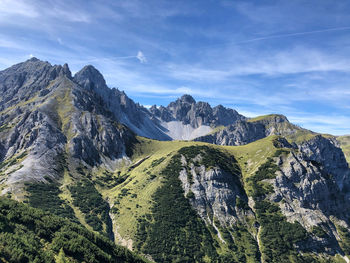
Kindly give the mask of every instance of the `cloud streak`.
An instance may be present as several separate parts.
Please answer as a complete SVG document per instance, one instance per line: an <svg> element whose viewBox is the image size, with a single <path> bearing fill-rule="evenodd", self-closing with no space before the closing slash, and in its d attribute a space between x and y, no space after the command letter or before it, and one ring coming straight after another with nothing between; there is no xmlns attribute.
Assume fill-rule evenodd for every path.
<svg viewBox="0 0 350 263"><path fill-rule="evenodd" d="M255 38L239 42L233 43L227 43L227 45L239 45L254 42L266 40L275 39L292 37L297 36L302 36L316 34L329 32L336 31L346 31L350 30L350 26L348 27L340 27L332 28L317 30L301 32L291 33L282 34L265 36L257 38Z"/></svg>

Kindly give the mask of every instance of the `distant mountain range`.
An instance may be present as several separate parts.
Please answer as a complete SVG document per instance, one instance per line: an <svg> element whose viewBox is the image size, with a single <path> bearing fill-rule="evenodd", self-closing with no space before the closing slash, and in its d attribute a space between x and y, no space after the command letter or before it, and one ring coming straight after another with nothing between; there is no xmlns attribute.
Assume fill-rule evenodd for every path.
<svg viewBox="0 0 350 263"><path fill-rule="evenodd" d="M188 94L165 106L153 106L148 109L130 99L123 91L109 88L100 72L92 66L86 66L73 76L67 64L59 66L33 58L0 72L0 194L67 219L84 227L134 251L152 262L350 262L350 172L347 160L350 152L350 136L337 137L309 131L291 123L282 115L269 115L249 119L232 109L219 105L213 108L207 102L197 102ZM56 258L63 253L67 260L80 263L79 257L66 247L46 240L41 249ZM17 238L14 231L0 231L0 261L17 262L4 253L12 246L6 243L6 234ZM28 248L20 242L19 249L29 255ZM142 260L129 254L130 262ZM9 217L0 211L0 230L2 217ZM44 251L37 258L44 262ZM38 238L42 235L34 231ZM113 263L113 256L108 256Z"/></svg>

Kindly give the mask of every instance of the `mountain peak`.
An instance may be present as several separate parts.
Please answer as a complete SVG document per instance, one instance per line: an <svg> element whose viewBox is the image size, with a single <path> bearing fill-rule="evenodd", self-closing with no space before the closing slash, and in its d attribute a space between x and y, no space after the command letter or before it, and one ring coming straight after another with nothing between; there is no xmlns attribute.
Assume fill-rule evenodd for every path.
<svg viewBox="0 0 350 263"><path fill-rule="evenodd" d="M106 87L106 83L104 78L102 74L93 66L92 65L88 65L84 67L74 75L74 80L83 87L91 90L93 89L97 89Z"/></svg>
<svg viewBox="0 0 350 263"><path fill-rule="evenodd" d="M40 60L39 59L35 57L32 57L26 61L31 62L33 62L42 61Z"/></svg>
<svg viewBox="0 0 350 263"><path fill-rule="evenodd" d="M195 104L196 102L192 96L188 94L184 94L184 96L183 94L179 100L182 102L191 104Z"/></svg>

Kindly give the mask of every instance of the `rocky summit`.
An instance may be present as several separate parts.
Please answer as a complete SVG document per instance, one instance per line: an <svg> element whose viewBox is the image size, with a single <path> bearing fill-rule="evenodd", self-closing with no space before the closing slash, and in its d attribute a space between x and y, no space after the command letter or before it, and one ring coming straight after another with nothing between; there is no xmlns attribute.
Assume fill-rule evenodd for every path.
<svg viewBox="0 0 350 263"><path fill-rule="evenodd" d="M349 136L338 137L307 130L289 122L286 116L276 114L249 118L221 105L213 107L206 102L196 101L191 95L185 95L166 106L153 106L148 109L130 99L123 91L108 87L102 74L90 64L72 76L67 64L59 66L33 58L0 72L0 207L0 262L261 262L350 262L350 201ZM56 222L57 227L49 222Z"/></svg>

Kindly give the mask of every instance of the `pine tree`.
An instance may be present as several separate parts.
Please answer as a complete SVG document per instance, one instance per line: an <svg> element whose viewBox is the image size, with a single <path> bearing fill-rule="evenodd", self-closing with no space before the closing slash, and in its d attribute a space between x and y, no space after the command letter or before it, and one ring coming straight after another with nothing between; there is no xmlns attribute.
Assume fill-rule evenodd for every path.
<svg viewBox="0 0 350 263"><path fill-rule="evenodd" d="M65 254L63 248L61 248L57 257L56 258L56 263L68 263L68 261L66 259Z"/></svg>

